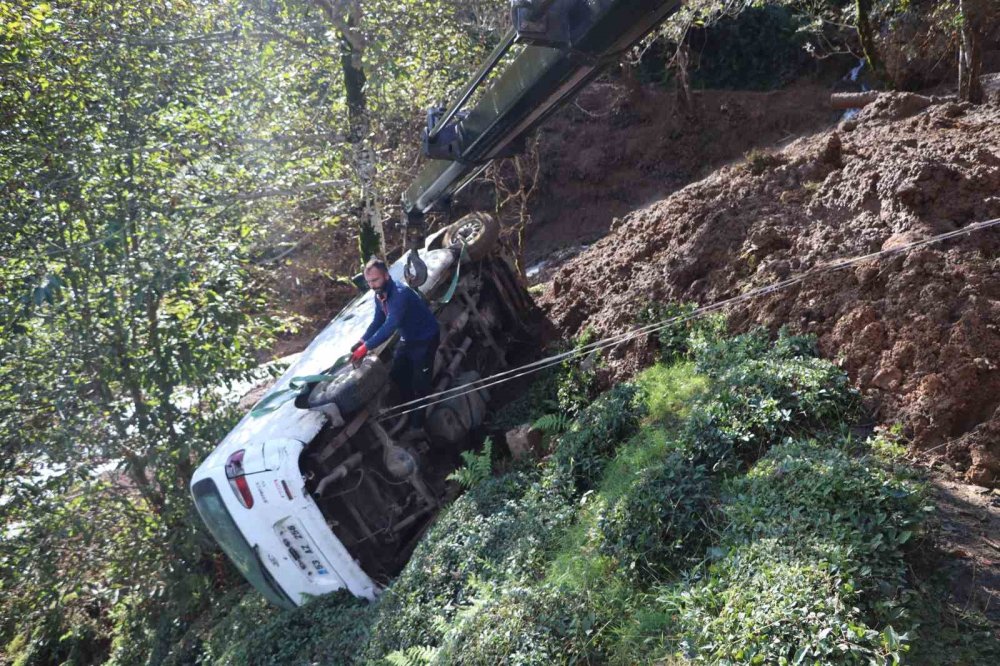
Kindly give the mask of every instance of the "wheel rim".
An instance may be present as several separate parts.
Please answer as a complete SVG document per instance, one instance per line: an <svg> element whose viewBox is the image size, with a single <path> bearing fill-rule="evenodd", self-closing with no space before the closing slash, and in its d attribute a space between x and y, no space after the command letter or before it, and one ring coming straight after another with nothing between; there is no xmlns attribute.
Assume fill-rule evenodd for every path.
<svg viewBox="0 0 1000 666"><path fill-rule="evenodd" d="M478 239L482 234L485 227L484 223L480 220L476 219L472 219L464 223L455 230L455 237L461 240L467 244L471 243Z"/></svg>

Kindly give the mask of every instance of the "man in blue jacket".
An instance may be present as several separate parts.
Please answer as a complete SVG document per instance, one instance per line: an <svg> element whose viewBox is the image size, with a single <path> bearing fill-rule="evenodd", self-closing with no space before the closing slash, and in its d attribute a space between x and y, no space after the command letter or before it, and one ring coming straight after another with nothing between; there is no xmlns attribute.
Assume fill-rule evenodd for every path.
<svg viewBox="0 0 1000 666"><path fill-rule="evenodd" d="M356 364L361 361L370 349L376 348L388 339L398 330L401 337L394 352L391 376L401 391L401 402L407 402L424 396L430 393L434 361L439 342L439 328L437 320L422 297L407 285L397 285L392 279L384 262L373 258L365 265L364 274L366 282L375 293L375 311L373 320L359 342L353 348L352 361ZM409 413L409 426L415 429L423 427L425 409L420 409Z"/></svg>

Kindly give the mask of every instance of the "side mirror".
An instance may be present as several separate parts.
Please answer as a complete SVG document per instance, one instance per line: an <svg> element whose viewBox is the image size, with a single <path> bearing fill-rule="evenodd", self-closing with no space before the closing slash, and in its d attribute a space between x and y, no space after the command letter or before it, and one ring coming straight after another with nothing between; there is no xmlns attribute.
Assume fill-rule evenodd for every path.
<svg viewBox="0 0 1000 666"><path fill-rule="evenodd" d="M351 281L356 287L360 293L365 293L369 288L365 279L363 272L352 276Z"/></svg>

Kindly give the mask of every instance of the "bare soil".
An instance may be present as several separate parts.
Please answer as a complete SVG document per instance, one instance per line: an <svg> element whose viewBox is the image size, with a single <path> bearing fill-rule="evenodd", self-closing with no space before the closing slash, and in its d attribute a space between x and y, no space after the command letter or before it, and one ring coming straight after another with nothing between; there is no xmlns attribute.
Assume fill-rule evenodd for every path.
<svg viewBox="0 0 1000 666"><path fill-rule="evenodd" d="M950 472L939 468L930 474L929 482L938 512L939 529L935 531L936 549L942 555L939 572L947 579L950 605L962 612L979 611L996 627L1000 627L1000 490L991 490L961 482Z"/></svg>
<svg viewBox="0 0 1000 666"><path fill-rule="evenodd" d="M752 148L780 143L821 129L836 121L837 115L828 109L829 88L820 84L805 82L774 92L704 91L695 92L696 106L688 110L679 105L677 95L658 89L631 87L615 82L596 83L582 92L580 97L539 130L539 150L542 157L537 189L532 202L524 252L528 266L571 245L589 244L605 236L616 219L659 201L688 184L705 177L723 165L742 158Z"/></svg>
<svg viewBox="0 0 1000 666"><path fill-rule="evenodd" d="M856 118L719 170L610 224L610 233L557 270L540 301L561 334L571 336L590 326L603 335L632 327L637 310L650 301L712 303L840 259L904 244L1000 216L1000 93L993 90L990 103L977 107L905 94L885 94ZM755 299L728 314L734 331L759 326L816 334L822 354L840 363L863 393L868 407L882 423L901 423L915 449L942 453L969 482L990 486L1000 479L1000 229L991 229L899 256L824 275L784 291ZM611 359L612 380L626 378L650 361L650 344L640 343L616 350ZM739 130L748 136L759 136L752 113L746 115Z"/></svg>
<svg viewBox="0 0 1000 666"><path fill-rule="evenodd" d="M536 193L532 197L523 251L526 267L548 258L556 265L607 234L613 220L664 197L730 162L741 159L747 150L788 140L830 125L838 117L828 109L828 87L805 82L774 92L707 91L697 92L698 106L687 113L678 107L676 95L661 90L631 87L618 80L595 82L537 132L541 159ZM270 264L275 276L275 309L298 318L299 330L284 334L266 356L276 358L302 350L315 335L356 293L342 278L357 272L357 241L355 229L349 223L306 236L278 262ZM453 217L472 210L493 210L495 193L488 182L481 182L458 200ZM543 269L531 282L549 279L552 269Z"/></svg>

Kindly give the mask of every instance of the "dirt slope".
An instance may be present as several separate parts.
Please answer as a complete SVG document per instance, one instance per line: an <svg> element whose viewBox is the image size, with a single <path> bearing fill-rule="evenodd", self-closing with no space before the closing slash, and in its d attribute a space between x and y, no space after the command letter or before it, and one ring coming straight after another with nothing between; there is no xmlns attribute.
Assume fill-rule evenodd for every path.
<svg viewBox="0 0 1000 666"><path fill-rule="evenodd" d="M785 89L768 92L709 90L695 92L697 107L685 114L673 92L649 88L631 87L617 81L595 83L539 130L539 149L542 156L538 187L532 201L525 253L528 265L571 244L590 243L606 235L614 218L661 199L727 163L740 159L747 150L808 134L830 125L836 118L828 106L829 87L813 82L800 82Z"/></svg>
<svg viewBox="0 0 1000 666"><path fill-rule="evenodd" d="M728 166L614 223L610 233L556 273L541 302L563 335L572 335L588 325L605 334L629 328L638 309L649 300L709 303L732 296L749 287L765 285L832 260L872 252L1000 216L1000 93L992 92L990 104L974 107L887 93L854 120L795 142L781 151ZM881 423L901 422L916 447L944 454L972 482L987 485L1000 482L1000 229L993 229L920 251L830 274L732 311L730 321L737 330L759 325L817 334L822 354L839 360L863 393ZM649 343L618 350L611 365L617 379L628 375L649 358Z"/></svg>

